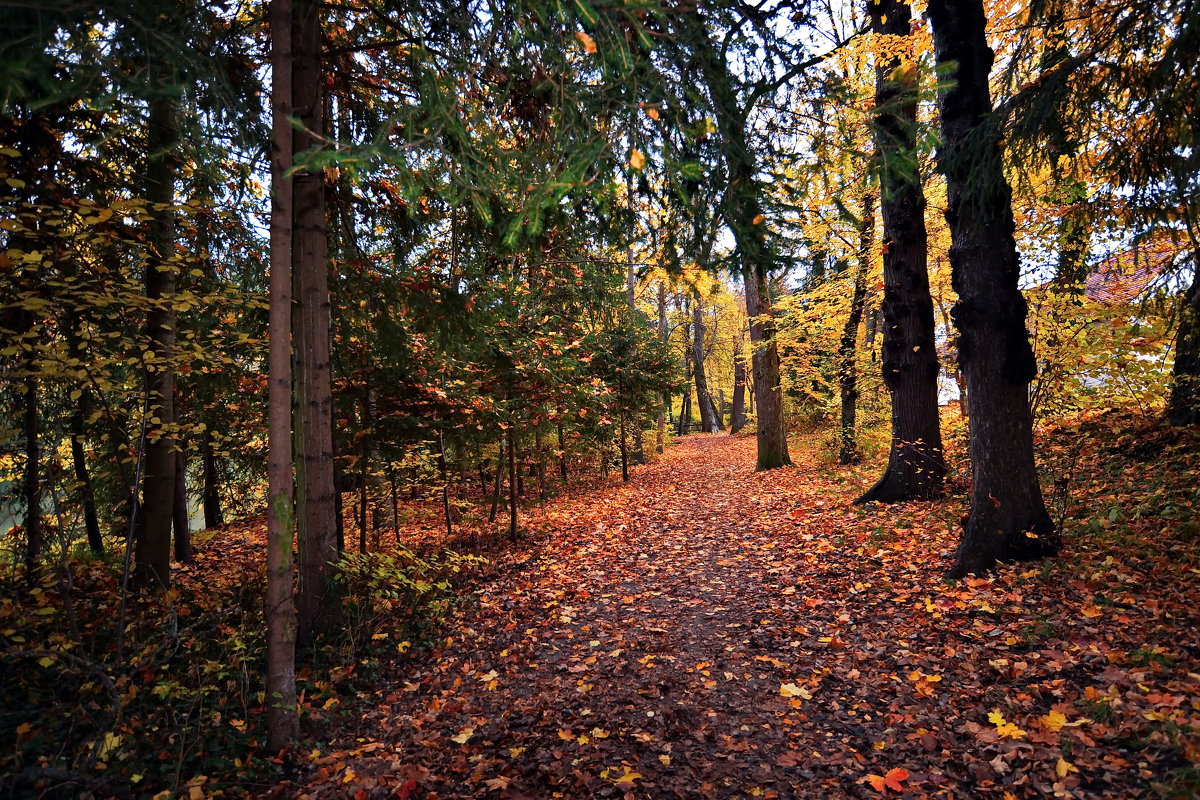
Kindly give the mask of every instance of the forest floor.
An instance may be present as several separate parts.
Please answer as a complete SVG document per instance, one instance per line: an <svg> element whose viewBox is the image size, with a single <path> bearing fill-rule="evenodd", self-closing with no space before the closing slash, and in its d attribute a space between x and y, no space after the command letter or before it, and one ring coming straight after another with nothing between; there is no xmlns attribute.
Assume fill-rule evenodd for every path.
<svg viewBox="0 0 1200 800"><path fill-rule="evenodd" d="M1050 432L1051 474L1065 492L1054 510L1066 523L1065 557L953 583L944 579L955 546L962 491L944 503L857 508L848 504L873 478L873 467L837 468L817 437L793 441L794 467L755 473L753 437L686 436L652 465L635 468L631 482L572 492L546 504L531 518L525 545L493 561L433 652L402 659L339 720L328 720L331 739L308 752L299 775L279 793L304 798L659 798L952 796L1185 797L1200 794L1200 530L1196 510L1196 437L1158 428L1130 437L1100 418L1089 428Z"/></svg>

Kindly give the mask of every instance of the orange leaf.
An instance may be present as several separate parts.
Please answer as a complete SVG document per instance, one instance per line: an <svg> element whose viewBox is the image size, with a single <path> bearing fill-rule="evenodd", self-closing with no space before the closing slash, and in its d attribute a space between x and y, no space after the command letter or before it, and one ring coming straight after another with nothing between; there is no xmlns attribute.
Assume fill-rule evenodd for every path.
<svg viewBox="0 0 1200 800"><path fill-rule="evenodd" d="M866 779L875 790L882 793L889 789L899 792L903 791L901 783L909 777L908 771L903 768L892 768L883 776L872 774L867 774Z"/></svg>

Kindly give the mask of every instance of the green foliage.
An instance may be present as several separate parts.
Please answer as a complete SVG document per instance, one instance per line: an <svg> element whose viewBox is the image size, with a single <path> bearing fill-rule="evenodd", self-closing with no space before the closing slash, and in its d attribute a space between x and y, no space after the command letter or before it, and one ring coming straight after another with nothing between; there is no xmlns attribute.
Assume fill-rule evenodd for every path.
<svg viewBox="0 0 1200 800"><path fill-rule="evenodd" d="M1030 313L1029 318L1039 370L1031 389L1031 405L1038 420L1053 420L1078 411L1130 407L1147 414L1162 408L1170 381L1170 333L1167 322L1150 299L1139 302L1101 302L1054 285L1029 292Z"/></svg>
<svg viewBox="0 0 1200 800"><path fill-rule="evenodd" d="M461 578L486 562L484 558L447 551L423 557L402 545L382 552L346 553L337 561L335 578L343 592L343 625L339 631L351 652L358 653L373 642L389 642L393 649L429 646L457 599L455 588Z"/></svg>

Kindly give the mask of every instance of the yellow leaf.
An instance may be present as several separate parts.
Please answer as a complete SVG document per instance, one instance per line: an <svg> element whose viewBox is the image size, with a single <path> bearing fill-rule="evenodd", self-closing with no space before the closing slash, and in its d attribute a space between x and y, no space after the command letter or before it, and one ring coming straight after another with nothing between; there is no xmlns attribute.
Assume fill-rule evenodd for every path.
<svg viewBox="0 0 1200 800"><path fill-rule="evenodd" d="M120 736L108 731L105 735L99 746L96 756L97 760L103 760L119 746L122 740Z"/></svg>
<svg viewBox="0 0 1200 800"><path fill-rule="evenodd" d="M463 728L458 735L451 737L452 741L460 744L464 744L474 735L475 729L472 727Z"/></svg>
<svg viewBox="0 0 1200 800"><path fill-rule="evenodd" d="M1061 730L1068 723L1065 715L1058 711L1052 710L1050 713L1040 718L1043 725L1050 731L1057 732Z"/></svg>
<svg viewBox="0 0 1200 800"><path fill-rule="evenodd" d="M597 49L596 43L592 37L586 33L582 32L576 32L576 37L587 53L595 53Z"/></svg>
<svg viewBox="0 0 1200 800"><path fill-rule="evenodd" d="M634 782L645 777L641 774L636 772L630 771L628 767L622 767L623 773L617 776L610 777L607 779L619 788L630 789L634 787Z"/></svg>
<svg viewBox="0 0 1200 800"><path fill-rule="evenodd" d="M632 169L640 171L646 166L646 156L639 150L634 147L631 151L629 159L629 165Z"/></svg>
<svg viewBox="0 0 1200 800"><path fill-rule="evenodd" d="M32 731L33 727L30 722L23 722L17 726L16 733L18 736L22 736Z"/></svg>
<svg viewBox="0 0 1200 800"><path fill-rule="evenodd" d="M1078 768L1071 764L1061 757L1059 757L1056 764L1055 771L1059 778L1065 778L1070 772L1079 772Z"/></svg>
<svg viewBox="0 0 1200 800"><path fill-rule="evenodd" d="M785 697L800 697L807 700L812 698L812 694L808 690L793 683L786 683L781 685L780 690L780 694Z"/></svg>
<svg viewBox="0 0 1200 800"><path fill-rule="evenodd" d="M995 709L987 715L989 722L996 726L998 735L1002 738L1011 738L1016 739L1023 738L1027 732L1021 729L1016 725L1006 721L999 709Z"/></svg>

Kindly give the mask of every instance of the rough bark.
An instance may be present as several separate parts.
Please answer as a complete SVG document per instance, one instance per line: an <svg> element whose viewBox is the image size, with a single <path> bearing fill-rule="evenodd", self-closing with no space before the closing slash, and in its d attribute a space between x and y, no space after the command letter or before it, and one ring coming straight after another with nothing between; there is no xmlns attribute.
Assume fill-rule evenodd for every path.
<svg viewBox="0 0 1200 800"><path fill-rule="evenodd" d="M293 257L294 281L294 328L296 380L296 433L298 468L297 522L299 535L299 640L305 642L328 629L339 616L340 604L331 566L338 556L337 498L334 477L330 367L330 301L328 281L326 193L321 169L300 169L293 174L294 210ZM321 55L320 5L314 0L294 0L293 77L294 113L302 125L293 132L293 154L303 153L317 146L324 129L323 74Z"/></svg>
<svg viewBox="0 0 1200 800"><path fill-rule="evenodd" d="M882 374L891 401L891 445L885 474L855 503L932 500L940 498L946 470L941 440L937 381L940 368L934 340L935 318L928 277L925 202L919 168L915 132L918 87L910 59L893 58L880 63L876 70L876 104L874 132L880 177L884 272ZM908 36L911 17L909 4L896 0L868 3L874 33Z"/></svg>
<svg viewBox="0 0 1200 800"><path fill-rule="evenodd" d="M271 175L269 348L268 355L268 532L266 562L267 584L264 609L267 629L267 748L276 753L299 736L295 667L297 617L293 593L293 555L292 350L291 333L293 216L294 202L292 179L288 176L293 154L293 132L288 119L292 112L292 57L293 12L291 0L272 0L270 8L272 70L273 74Z"/></svg>
<svg viewBox="0 0 1200 800"><path fill-rule="evenodd" d="M750 318L750 338L753 349L751 362L756 408L757 470L765 470L791 464L783 421L780 363L775 337L775 329L769 295L769 288L765 273L752 267L743 273L748 314Z"/></svg>
<svg viewBox="0 0 1200 800"><path fill-rule="evenodd" d="M150 252L145 277L145 291L150 304L144 333L150 354L144 378L150 416L144 450L141 497L136 530L134 584L142 588L160 590L168 588L170 580L171 536L176 478L176 442L173 432L174 416L175 371L170 362L174 355L176 335L176 316L171 298L176 288L176 266L173 262L176 222L173 207L177 168L173 151L178 139L176 104L166 96L150 99L147 129L148 151L146 181L146 198L151 205L149 234Z"/></svg>
<svg viewBox="0 0 1200 800"><path fill-rule="evenodd" d="M866 293L866 281L870 263L870 255L874 229L874 196L868 193L863 198L858 263L853 286L850 308L839 345L839 386L841 411L840 426L839 464L857 463L860 458L856 436L856 418L858 393L857 370L857 352L858 332L862 319Z"/></svg>
<svg viewBox="0 0 1200 800"><path fill-rule="evenodd" d="M938 165L947 178L948 204L946 215L953 242L950 252L953 285L959 299L952 313L959 336L959 355L968 388L972 474L971 506L951 575L956 577L988 570L999 560L1033 559L1057 553L1061 542L1045 507L1035 467L1028 387L1037 370L1025 325L1027 306L1018 288L1019 264L1015 243L1010 189L1003 172L1000 139L992 120L988 76L995 56L986 43L983 0L932 0L929 4L937 63L952 82L939 96L943 144Z"/></svg>
<svg viewBox="0 0 1200 800"><path fill-rule="evenodd" d="M1172 426L1194 425L1200 423L1200 249L1194 255L1194 271L1192 283L1182 298L1179 311L1171 389L1168 405L1168 420Z"/></svg>

